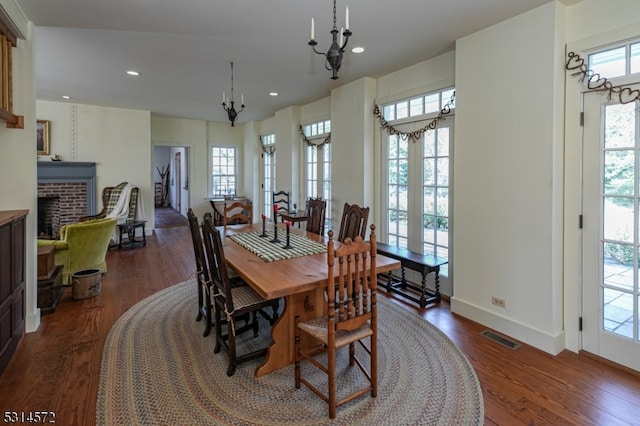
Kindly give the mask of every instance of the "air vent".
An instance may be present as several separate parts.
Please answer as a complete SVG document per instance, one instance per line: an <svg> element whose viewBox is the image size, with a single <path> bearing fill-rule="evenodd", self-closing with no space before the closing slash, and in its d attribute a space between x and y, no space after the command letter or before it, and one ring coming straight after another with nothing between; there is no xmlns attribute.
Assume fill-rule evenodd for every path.
<svg viewBox="0 0 640 426"><path fill-rule="evenodd" d="M484 330L480 334L508 348L514 350L521 346L515 342L497 334L492 331L488 330Z"/></svg>

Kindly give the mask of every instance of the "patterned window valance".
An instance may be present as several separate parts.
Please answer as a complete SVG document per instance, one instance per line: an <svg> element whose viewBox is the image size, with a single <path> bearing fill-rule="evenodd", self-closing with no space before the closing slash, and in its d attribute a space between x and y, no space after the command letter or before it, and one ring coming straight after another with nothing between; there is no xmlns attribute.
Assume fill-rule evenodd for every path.
<svg viewBox="0 0 640 426"><path fill-rule="evenodd" d="M299 127L299 131L301 135L303 140L307 145L308 146L313 146L319 149L320 149L326 144L330 144L331 142L331 133L330 133L324 138L322 142L314 142L308 139L304 132L303 127L301 124Z"/></svg>
<svg viewBox="0 0 640 426"><path fill-rule="evenodd" d="M449 102L447 102L434 119L422 128L411 132L405 132L399 130L387 122L382 113L379 105L375 104L373 113L378 117L381 127L387 130L390 135L399 135L404 140L409 139L414 142L420 140L425 132L435 129L440 121L444 119L451 111L451 106L455 101L456 92L454 91Z"/></svg>

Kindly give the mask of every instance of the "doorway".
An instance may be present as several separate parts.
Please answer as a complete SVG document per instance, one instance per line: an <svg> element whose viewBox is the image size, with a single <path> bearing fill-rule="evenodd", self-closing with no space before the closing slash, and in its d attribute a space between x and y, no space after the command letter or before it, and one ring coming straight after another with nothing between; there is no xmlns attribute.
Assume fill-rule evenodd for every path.
<svg viewBox="0 0 640 426"><path fill-rule="evenodd" d="M640 231L640 102L622 104L617 101L610 101L603 93L592 92L584 94L583 180L583 223L582 296L582 349L596 355L640 372L640 304L639 281Z"/></svg>
<svg viewBox="0 0 640 426"><path fill-rule="evenodd" d="M156 189L155 212L155 224L156 228L175 226L186 226L188 222L186 217L186 213L190 206L189 182L190 158L190 147L182 146L155 146L154 147L154 167L155 171L154 178ZM161 178L159 171L168 169L168 180L166 190L166 202L162 203L158 196Z"/></svg>

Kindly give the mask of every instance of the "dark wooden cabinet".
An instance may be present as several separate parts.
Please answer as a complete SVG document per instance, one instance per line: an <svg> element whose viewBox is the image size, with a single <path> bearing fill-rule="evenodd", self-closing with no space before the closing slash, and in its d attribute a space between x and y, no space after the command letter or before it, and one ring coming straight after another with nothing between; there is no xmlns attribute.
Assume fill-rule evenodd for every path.
<svg viewBox="0 0 640 426"><path fill-rule="evenodd" d="M26 227L25 223L27 210L15 210L11 211L0 211L0 375L4 371L15 351L20 340L24 334L25 328L25 264L26 248L25 233Z"/></svg>

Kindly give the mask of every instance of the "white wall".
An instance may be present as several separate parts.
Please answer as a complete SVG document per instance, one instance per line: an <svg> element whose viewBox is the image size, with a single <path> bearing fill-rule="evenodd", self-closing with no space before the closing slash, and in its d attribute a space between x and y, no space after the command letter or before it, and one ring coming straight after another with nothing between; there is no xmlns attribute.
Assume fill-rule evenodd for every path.
<svg viewBox="0 0 640 426"><path fill-rule="evenodd" d="M4 122L0 122L0 210L29 210L26 220L26 259L25 272L26 288L25 292L26 304L26 322L25 327L27 332L34 331L40 324L40 312L37 306L37 267L36 226L37 207L35 125L36 121L35 106L34 61L34 32L14 0L0 0L0 6L8 15L25 37L18 41L18 47L13 49L12 55L13 65L13 113L24 117L24 129L9 129Z"/></svg>
<svg viewBox="0 0 640 426"><path fill-rule="evenodd" d="M140 188L142 201L138 208L150 225L145 229L149 235L154 227L153 209L154 205L153 172L151 159L151 136L150 113L145 111L78 104L64 102L36 101L36 112L38 120L50 120L50 146L51 154L59 154L63 161L96 162L97 210L102 208L101 194L104 187L116 185L122 182L127 182ZM49 156L40 156L39 161L51 161Z"/></svg>
<svg viewBox="0 0 640 426"><path fill-rule="evenodd" d="M554 231L562 229L563 211L557 201L562 195L562 162L555 158L562 153L562 139L558 137L563 118L558 108L563 88L555 85L558 73L563 73L563 57L557 54L556 42L565 39L561 27L563 6L551 3L458 40L456 46L456 101L454 167L454 249L452 266L455 270L454 296L451 302L451 310L552 353L558 353L564 346L562 311L561 234ZM492 295L506 300L506 309L491 304Z"/></svg>

